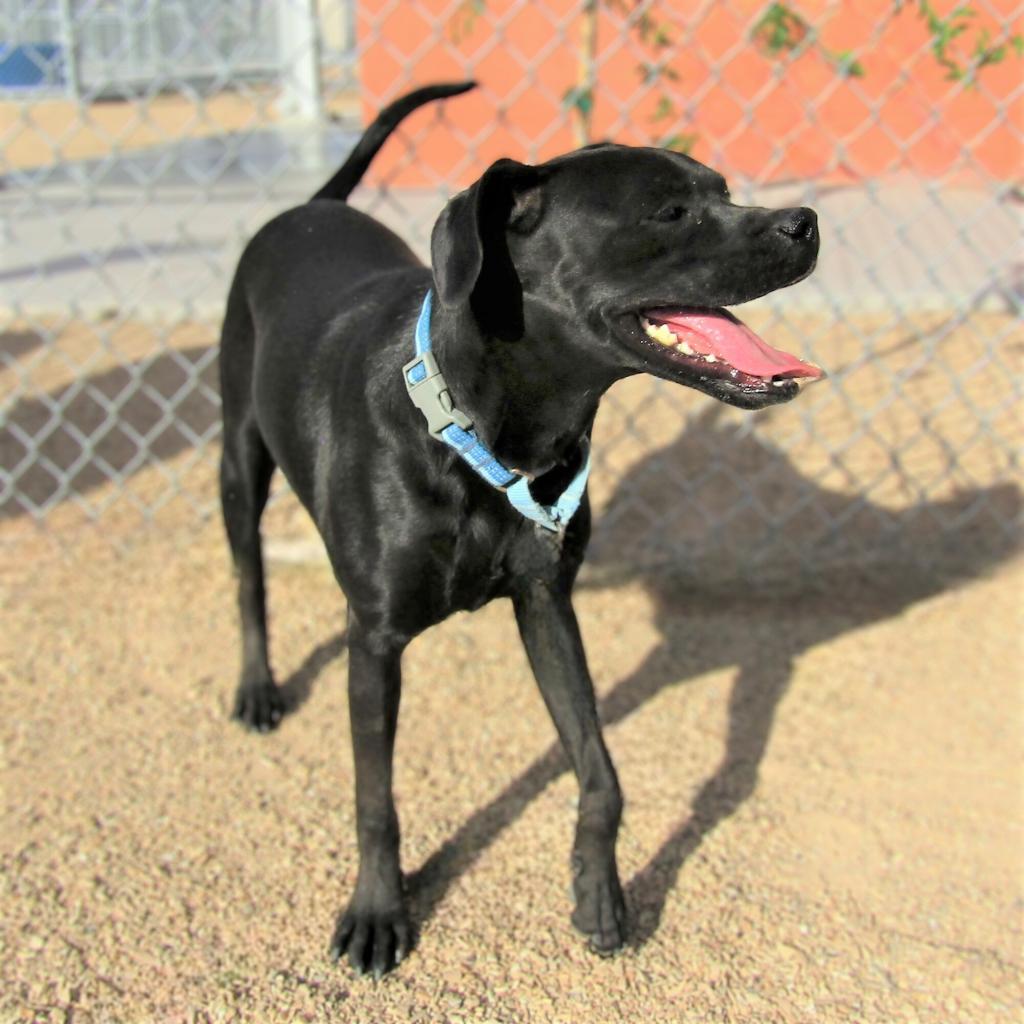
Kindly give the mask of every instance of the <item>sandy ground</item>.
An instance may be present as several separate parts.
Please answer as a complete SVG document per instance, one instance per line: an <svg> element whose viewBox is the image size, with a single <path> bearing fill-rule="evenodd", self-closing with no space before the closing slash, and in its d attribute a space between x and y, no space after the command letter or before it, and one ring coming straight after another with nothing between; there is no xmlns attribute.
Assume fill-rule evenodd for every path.
<svg viewBox="0 0 1024 1024"><path fill-rule="evenodd" d="M274 736L248 736L226 719L239 663L232 582L217 522L196 526L195 504L211 504L216 444L204 448L164 418L171 407L195 438L215 429L216 403L187 384L190 372L212 387L208 326L64 323L48 348L28 328L3 336L10 425L46 438L40 451L73 481L77 497L58 502L43 532L11 506L0 517L3 629L0 633L0 1021L106 1022L305 1021L402 1022L922 1022L978 1024L1019 1020L1022 997L1024 708L1021 679L1024 558L1010 524L1022 506L1012 467L1021 432L1008 371L1019 364L1021 328L1001 316L961 324L759 323L779 346L806 338L834 378L751 424L698 397L633 381L613 390L602 413L593 496L605 527L577 605L627 806L619 850L631 921L631 946L608 962L591 956L569 926L568 863L575 792L503 603L451 621L419 638L407 653L396 784L419 947L402 968L377 986L327 962L327 940L357 871L345 699L344 601L323 566L274 564L270 580L273 662L295 708ZM646 575L621 554L669 535L692 555L675 577ZM309 527L286 497L267 514L271 545L308 543ZM81 438L99 430L94 452L125 478L119 490L82 453ZM53 475L24 479L36 500L52 498ZM134 435L152 438L154 463L136 464ZM24 455L10 431L1 454L8 468ZM129 401L117 400L131 378L144 385ZM176 355L151 353L156 336ZM56 402L65 426L50 431Z"/></svg>
<svg viewBox="0 0 1024 1024"><path fill-rule="evenodd" d="M50 565L5 562L0 704L3 785L0 1019L23 1021L385 1021L506 1022L723 1021L980 1022L1020 1020L1022 923L1021 558L971 560L930 581L900 574L873 585L823 578L815 593L712 592L643 577L581 588L577 601L612 751L629 801L619 847L633 943L612 961L592 957L569 927L568 856L575 794L503 603L450 621L414 642L407 655L396 786L420 945L399 971L376 986L328 963L325 945L356 872L344 673L343 601L322 568L277 566L270 581L275 665L296 707L275 735L249 736L226 719L238 664L231 580L217 526L212 523L192 536L149 537L119 557L98 545Z"/></svg>

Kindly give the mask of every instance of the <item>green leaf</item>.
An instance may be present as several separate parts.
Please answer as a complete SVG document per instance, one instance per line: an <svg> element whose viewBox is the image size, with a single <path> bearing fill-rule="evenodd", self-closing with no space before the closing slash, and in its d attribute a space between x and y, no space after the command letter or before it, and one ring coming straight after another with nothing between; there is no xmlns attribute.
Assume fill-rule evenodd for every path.
<svg viewBox="0 0 1024 1024"><path fill-rule="evenodd" d="M486 0L463 0L450 19L449 24L452 41L458 45L473 34L477 21L486 9Z"/></svg>
<svg viewBox="0 0 1024 1024"><path fill-rule="evenodd" d="M667 96L660 96L651 120L655 122L663 120L674 115L676 111L674 103Z"/></svg>
<svg viewBox="0 0 1024 1024"><path fill-rule="evenodd" d="M650 85L657 81L660 71L656 65L644 62L637 65L636 69L641 78L644 85Z"/></svg>
<svg viewBox="0 0 1024 1024"><path fill-rule="evenodd" d="M822 51L835 67L839 74L845 77L861 78L865 76L864 66L858 61L852 51L845 51L831 52L823 49Z"/></svg>
<svg viewBox="0 0 1024 1024"><path fill-rule="evenodd" d="M685 154L689 153L698 140L699 136L694 133L678 133L670 136L663 140L661 144L662 148Z"/></svg>
<svg viewBox="0 0 1024 1024"><path fill-rule="evenodd" d="M784 4L773 3L755 24L751 31L751 37L762 44L772 56L776 56L782 53L794 50L807 38L811 36L809 25L798 13Z"/></svg>
<svg viewBox="0 0 1024 1024"><path fill-rule="evenodd" d="M574 86L567 90L563 97L563 107L578 109L583 116L588 116L592 110L594 101L593 91L590 87L580 86Z"/></svg>

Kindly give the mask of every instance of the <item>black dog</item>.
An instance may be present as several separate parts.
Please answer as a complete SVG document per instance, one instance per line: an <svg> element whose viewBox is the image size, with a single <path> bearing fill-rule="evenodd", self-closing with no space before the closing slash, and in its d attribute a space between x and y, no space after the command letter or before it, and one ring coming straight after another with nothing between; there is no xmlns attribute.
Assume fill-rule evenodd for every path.
<svg viewBox="0 0 1024 1024"><path fill-rule="evenodd" d="M343 202L400 119L430 100L467 91L470 83L420 89L384 110L335 177L307 204L280 215L256 234L241 257L227 305L220 354L224 431L221 483L224 518L238 576L244 661L234 714L249 728L274 728L284 711L268 662L259 524L273 470L279 466L318 526L348 604L349 687L360 859L356 890L333 935L332 954L378 976L402 960L412 944L399 863L399 829L391 790L402 651L413 637L457 610L478 608L495 597L511 597L525 649L581 788L572 862L576 925L599 953L615 951L624 941L624 907L614 854L622 803L616 776L601 736L588 669L570 595L591 529L585 490L590 433L601 395L617 380L645 371L751 410L790 399L799 391L796 378L821 376L821 370L768 346L722 308L792 284L812 272L818 249L816 217L810 209L769 210L734 206L722 176L689 158L669 151L601 144L532 167L501 159L447 205L432 231L432 272L393 233Z"/></svg>

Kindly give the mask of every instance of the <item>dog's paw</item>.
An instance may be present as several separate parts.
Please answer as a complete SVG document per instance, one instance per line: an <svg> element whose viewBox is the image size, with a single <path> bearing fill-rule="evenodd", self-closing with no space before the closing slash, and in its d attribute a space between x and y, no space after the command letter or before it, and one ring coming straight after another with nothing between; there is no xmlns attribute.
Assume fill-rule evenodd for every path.
<svg viewBox="0 0 1024 1024"><path fill-rule="evenodd" d="M244 683L238 688L232 713L232 718L239 721L247 729L264 733L276 728L285 714L286 706L284 698L279 688L270 679L256 683Z"/></svg>
<svg viewBox="0 0 1024 1024"><path fill-rule="evenodd" d="M375 981L400 964L410 951L412 943L412 930L405 911L401 909L390 913L363 913L351 906L340 916L329 949L330 958L336 962L346 955L352 968L357 975L372 974Z"/></svg>
<svg viewBox="0 0 1024 1024"><path fill-rule="evenodd" d="M575 928L588 938L589 949L602 956L612 955L624 946L626 933L626 911L621 887L614 866L605 870L578 870L575 875L573 888L577 904L571 919Z"/></svg>

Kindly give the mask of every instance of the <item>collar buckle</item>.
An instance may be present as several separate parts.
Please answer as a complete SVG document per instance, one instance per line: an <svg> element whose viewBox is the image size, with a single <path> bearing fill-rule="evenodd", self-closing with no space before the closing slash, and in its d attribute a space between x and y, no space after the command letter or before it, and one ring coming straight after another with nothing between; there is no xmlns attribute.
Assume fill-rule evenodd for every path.
<svg viewBox="0 0 1024 1024"><path fill-rule="evenodd" d="M429 433L439 439L446 428L454 424L464 430L469 430L473 423L466 415L456 408L445 379L432 353L427 350L403 365L403 379L410 398L426 419Z"/></svg>

